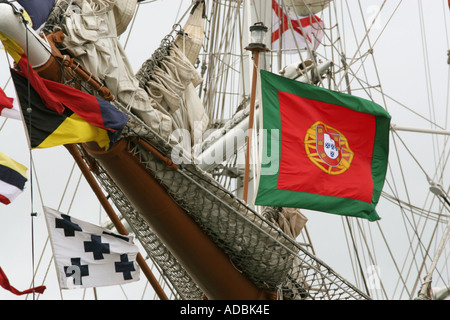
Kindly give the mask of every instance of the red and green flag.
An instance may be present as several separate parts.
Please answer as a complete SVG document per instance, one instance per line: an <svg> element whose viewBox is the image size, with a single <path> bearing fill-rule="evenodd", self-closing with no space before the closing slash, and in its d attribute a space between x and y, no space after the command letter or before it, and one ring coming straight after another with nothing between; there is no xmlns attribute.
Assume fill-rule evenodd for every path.
<svg viewBox="0 0 450 320"><path fill-rule="evenodd" d="M308 209L342 215L359 217L374 221L380 219L375 209L383 187L388 163L390 115L378 104L358 97L329 90L292 80L261 70L262 114L263 129L262 154L259 183L255 201L256 205L291 207Z"/></svg>

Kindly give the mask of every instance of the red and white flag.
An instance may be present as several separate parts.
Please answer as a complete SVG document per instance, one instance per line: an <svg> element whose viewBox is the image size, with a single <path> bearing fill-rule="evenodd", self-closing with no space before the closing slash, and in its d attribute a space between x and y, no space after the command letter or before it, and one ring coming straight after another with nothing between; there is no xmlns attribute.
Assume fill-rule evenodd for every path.
<svg viewBox="0 0 450 320"><path fill-rule="evenodd" d="M0 87L0 111L4 108L12 108L13 106L13 99L8 97Z"/></svg>
<svg viewBox="0 0 450 320"><path fill-rule="evenodd" d="M289 12L286 14L282 7L274 0L272 0L273 17L272 22L272 49L275 50L280 49L280 43L281 45L281 49L296 49L305 50L308 48L312 50L316 50L320 44L323 37L324 22L316 15L308 16L298 16L293 12ZM294 53L297 51L293 50L292 51L288 51L285 53Z"/></svg>
<svg viewBox="0 0 450 320"><path fill-rule="evenodd" d="M22 119L21 114L19 110L19 106L16 99L11 98L7 96L1 88L0 89L0 116L20 120Z"/></svg>

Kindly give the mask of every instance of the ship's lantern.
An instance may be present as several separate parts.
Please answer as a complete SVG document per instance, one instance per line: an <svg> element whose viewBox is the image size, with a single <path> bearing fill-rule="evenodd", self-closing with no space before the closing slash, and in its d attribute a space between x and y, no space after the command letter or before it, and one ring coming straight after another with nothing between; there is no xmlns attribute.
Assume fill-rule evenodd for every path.
<svg viewBox="0 0 450 320"><path fill-rule="evenodd" d="M250 27L251 39L251 43L248 45L251 47L263 47L267 46L264 43L265 35L268 29L262 22L258 22L251 26Z"/></svg>

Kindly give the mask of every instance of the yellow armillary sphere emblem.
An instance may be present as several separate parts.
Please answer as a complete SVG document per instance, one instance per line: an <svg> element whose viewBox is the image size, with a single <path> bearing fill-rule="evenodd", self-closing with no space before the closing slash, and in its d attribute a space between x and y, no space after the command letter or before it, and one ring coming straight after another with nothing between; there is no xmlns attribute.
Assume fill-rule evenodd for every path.
<svg viewBox="0 0 450 320"><path fill-rule="evenodd" d="M307 156L313 163L327 174L336 175L341 174L350 168L354 155L349 146L348 140L342 133L320 121L316 121L307 131L304 141L305 148Z"/></svg>

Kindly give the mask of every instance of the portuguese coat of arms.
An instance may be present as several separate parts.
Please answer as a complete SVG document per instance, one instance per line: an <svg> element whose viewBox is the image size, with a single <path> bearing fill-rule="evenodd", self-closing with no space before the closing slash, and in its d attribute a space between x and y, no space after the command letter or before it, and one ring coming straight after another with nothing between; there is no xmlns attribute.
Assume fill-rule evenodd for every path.
<svg viewBox="0 0 450 320"><path fill-rule="evenodd" d="M313 124L307 131L304 142L306 154L311 161L318 167L326 173L334 175L340 174L349 169L353 158L353 153L350 148L347 138L340 132L322 122L318 121Z"/></svg>

